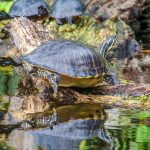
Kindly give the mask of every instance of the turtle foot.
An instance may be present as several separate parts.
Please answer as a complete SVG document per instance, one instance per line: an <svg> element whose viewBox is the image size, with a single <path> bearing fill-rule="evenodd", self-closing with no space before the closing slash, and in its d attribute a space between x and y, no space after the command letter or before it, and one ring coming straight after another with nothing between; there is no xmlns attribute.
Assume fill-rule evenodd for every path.
<svg viewBox="0 0 150 150"><path fill-rule="evenodd" d="M52 130L54 126L58 124L59 122L59 117L57 113L55 108L53 108L53 112L51 116L49 116L48 127L49 125L50 130Z"/></svg>
<svg viewBox="0 0 150 150"><path fill-rule="evenodd" d="M48 14L48 12L46 8L42 6L39 6L38 8L38 12L39 16L43 16L44 14Z"/></svg>
<svg viewBox="0 0 150 150"><path fill-rule="evenodd" d="M54 74L50 74L48 78L51 83L52 87L54 91L54 96L57 96L58 92L58 83L60 79L58 75Z"/></svg>
<svg viewBox="0 0 150 150"><path fill-rule="evenodd" d="M55 18L56 21L58 25L63 25L63 24L60 18Z"/></svg>
<svg viewBox="0 0 150 150"><path fill-rule="evenodd" d="M72 21L72 17L67 17L69 18L66 18L69 24L72 25L73 24Z"/></svg>
<svg viewBox="0 0 150 150"><path fill-rule="evenodd" d="M114 75L105 75L104 78L105 82L111 85L116 85L120 84L120 81L117 79L116 78Z"/></svg>

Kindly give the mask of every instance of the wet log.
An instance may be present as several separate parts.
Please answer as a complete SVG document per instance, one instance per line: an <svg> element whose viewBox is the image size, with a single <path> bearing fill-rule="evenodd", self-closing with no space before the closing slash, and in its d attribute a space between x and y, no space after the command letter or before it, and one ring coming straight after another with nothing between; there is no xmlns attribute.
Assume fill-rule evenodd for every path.
<svg viewBox="0 0 150 150"><path fill-rule="evenodd" d="M9 113L14 117L15 117L20 120L25 119L27 114L32 113L42 112L50 109L54 106L70 104L83 103L101 103L101 100L98 100L94 97L88 95L82 94L83 93L77 91L70 88L59 88L59 98L54 98L52 94L52 90L49 89L49 85L48 81L42 80L38 78L34 77L30 77L28 78L25 76L21 74L20 78L21 80L20 86L16 95L16 96L11 98L10 106L9 109ZM12 31L17 48L16 55L19 56L23 54L26 54L32 51L41 44L46 41L54 38L54 36L48 31L42 25L32 21L25 18L17 18L12 21ZM22 67L18 69L21 71ZM14 51L12 54L13 55Z"/></svg>
<svg viewBox="0 0 150 150"><path fill-rule="evenodd" d="M8 57L18 56L29 53L32 51L44 42L48 41L49 40L54 39L54 35L48 30L41 24L36 22L34 22L26 18L22 17L20 18L14 18L12 22L11 23L11 33L12 33L15 45L17 48L10 49L10 50L4 55Z"/></svg>
<svg viewBox="0 0 150 150"><path fill-rule="evenodd" d="M23 85L21 85L18 91L18 94L10 99L11 102L9 108L9 113L15 120L19 121L27 119L31 119L33 115L36 115L37 113L44 112L50 110L52 110L53 107L65 105L69 105L81 103L102 104L106 106L107 107L117 107L134 108L148 110L150 107L149 94L150 96L150 86L149 84L145 85L144 84L138 85L133 83L123 84L116 86L103 85L97 88L93 88L89 90L89 92L87 92L87 91L82 89L82 92L78 90L79 91L69 88L59 88L59 95L60 95L59 99L55 99L52 95L52 89L48 94L47 87L48 83L44 81L37 79L28 80L24 78L24 82L27 82Z"/></svg>

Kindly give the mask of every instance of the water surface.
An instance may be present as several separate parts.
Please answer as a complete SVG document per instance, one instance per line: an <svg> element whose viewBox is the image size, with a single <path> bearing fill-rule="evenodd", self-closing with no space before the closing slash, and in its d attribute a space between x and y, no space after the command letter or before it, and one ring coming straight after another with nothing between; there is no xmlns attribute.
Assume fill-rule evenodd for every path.
<svg viewBox="0 0 150 150"><path fill-rule="evenodd" d="M15 150L100 150L98 149L105 150L109 150L113 149L118 150L150 150L150 112L136 110L132 110L120 108L108 108L104 110L99 108L100 106L92 104L81 104L79 105L75 105L59 107L56 112L60 113L61 120L59 124L55 126L53 130L51 130L47 127L43 128L22 130L16 128L12 130L6 134L1 132L0 137L2 137L0 140L0 149L6 149L4 148ZM100 127L91 128L87 128L87 124L84 123L91 119L88 114L92 114L94 115L93 119L95 120L99 119L102 120ZM99 116L97 113L95 112L99 112Z"/></svg>

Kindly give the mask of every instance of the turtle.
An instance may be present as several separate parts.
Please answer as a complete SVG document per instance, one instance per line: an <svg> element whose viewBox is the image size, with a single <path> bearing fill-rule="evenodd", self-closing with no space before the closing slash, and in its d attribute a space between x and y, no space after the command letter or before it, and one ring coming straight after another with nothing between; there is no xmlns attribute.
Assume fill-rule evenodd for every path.
<svg viewBox="0 0 150 150"><path fill-rule="evenodd" d="M63 24L61 19L66 18L69 24L72 24L72 17L75 16L79 16L83 14L85 10L85 6L83 2L80 0L55 0L51 7L51 14L50 12L51 17L54 17L57 23L61 25L62 24Z"/></svg>
<svg viewBox="0 0 150 150"><path fill-rule="evenodd" d="M50 83L53 89L56 96L58 92L58 86L67 87L75 87L86 88L99 86L103 80L108 83L112 85L119 84L119 80L115 76L113 70L109 68L108 63L105 58L107 51L112 47L116 40L116 36L110 36L102 43L99 49L99 52L88 46L82 43L75 41L63 39L57 39L48 41L39 46L35 50L28 54L24 55L20 57L21 63L23 67L26 74L35 76L47 79Z"/></svg>
<svg viewBox="0 0 150 150"><path fill-rule="evenodd" d="M36 16L40 16L47 15L49 11L49 5L43 0L18 0L14 2L10 8L9 13L10 16L13 17L25 17Z"/></svg>

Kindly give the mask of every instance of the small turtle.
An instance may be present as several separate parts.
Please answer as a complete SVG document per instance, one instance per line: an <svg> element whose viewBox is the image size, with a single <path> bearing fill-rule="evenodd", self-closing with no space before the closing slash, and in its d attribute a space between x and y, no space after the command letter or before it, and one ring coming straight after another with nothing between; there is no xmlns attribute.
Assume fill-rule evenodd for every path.
<svg viewBox="0 0 150 150"><path fill-rule="evenodd" d="M12 5L10 9L9 14L12 17L25 17L36 16L40 16L47 15L49 11L49 7L47 3L43 0L19 0L15 1Z"/></svg>
<svg viewBox="0 0 150 150"><path fill-rule="evenodd" d="M66 18L69 24L72 24L72 17L74 16L78 16L82 15L85 10L85 6L81 0L55 0L51 7L51 16L55 18L57 23L59 24L63 24L61 19Z"/></svg>
<svg viewBox="0 0 150 150"><path fill-rule="evenodd" d="M111 36L105 40L101 45L99 51L99 53L85 45L79 43L74 41L68 40L59 39L46 42L37 48L32 52L28 54L21 57L22 64L27 74L29 74L41 77L49 80L55 93L57 93L58 87L58 86L69 87L78 87L82 88L95 87L97 86L104 80L108 83L112 85L114 84L118 84L118 80L115 77L113 73L109 68L105 58L106 53L111 47L115 42L115 36Z"/></svg>

